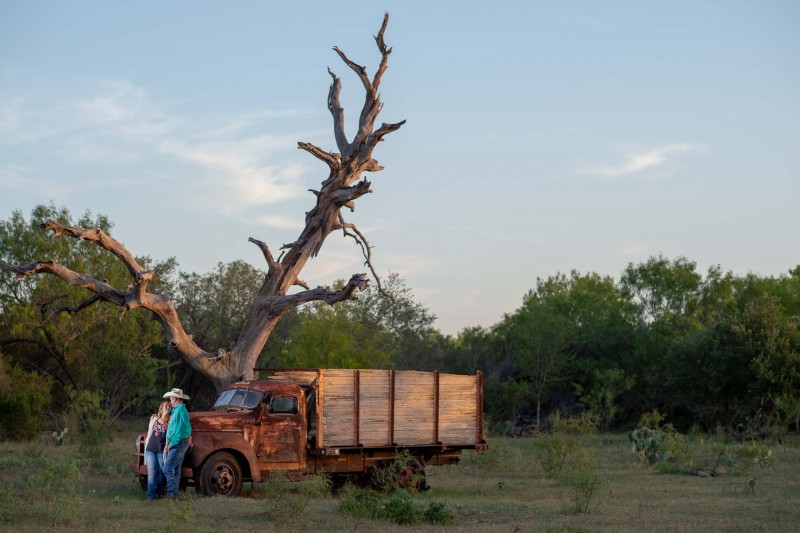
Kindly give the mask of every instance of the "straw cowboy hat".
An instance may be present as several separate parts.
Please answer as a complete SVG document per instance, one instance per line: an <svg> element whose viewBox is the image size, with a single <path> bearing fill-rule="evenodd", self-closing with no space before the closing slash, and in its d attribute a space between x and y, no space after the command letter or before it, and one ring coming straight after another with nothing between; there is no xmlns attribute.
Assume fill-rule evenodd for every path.
<svg viewBox="0 0 800 533"><path fill-rule="evenodd" d="M162 398L168 398L173 397L185 400L189 400L190 398L188 395L184 394L183 390L178 388L173 388L171 391L164 394Z"/></svg>

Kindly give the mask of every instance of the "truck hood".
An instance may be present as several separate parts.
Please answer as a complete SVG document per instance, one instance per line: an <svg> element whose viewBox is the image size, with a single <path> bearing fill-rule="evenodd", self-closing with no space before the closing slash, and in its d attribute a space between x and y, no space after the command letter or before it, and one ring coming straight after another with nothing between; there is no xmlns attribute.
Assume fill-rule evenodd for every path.
<svg viewBox="0 0 800 533"><path fill-rule="evenodd" d="M215 431L235 431L242 432L243 426L256 423L257 414L253 411L245 410L239 411L211 411L190 413L190 420L192 432Z"/></svg>

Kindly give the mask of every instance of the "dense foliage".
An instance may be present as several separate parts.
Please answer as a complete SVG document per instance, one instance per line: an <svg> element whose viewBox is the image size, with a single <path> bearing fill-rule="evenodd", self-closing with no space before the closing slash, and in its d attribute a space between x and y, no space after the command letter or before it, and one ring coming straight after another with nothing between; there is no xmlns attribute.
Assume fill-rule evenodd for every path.
<svg viewBox="0 0 800 533"><path fill-rule="evenodd" d="M800 266L780 277L738 276L715 265L704 274L687 258L668 259L660 255L627 267L618 280L593 273L558 274L538 280L522 299L522 305L493 326L464 328L454 339L434 329L435 316L415 298L396 273L384 281L385 297L373 285L356 299L335 305L310 304L284 315L258 360L261 367L354 367L410 369L484 374L485 409L494 430L514 434L548 427L550 414L591 412L603 429L634 426L642 414L657 409L679 429L723 430L738 437L757 436L776 429L800 431ZM71 398L92 398L108 417L154 409L160 392L175 385L189 391L195 409L207 406L215 395L213 386L165 350L160 327L145 314L134 311L120 318L118 308L88 301L88 292L49 276L29 277L18 283L10 273L0 269L0 348L4 354L0 382L0 410L36 411L35 424L67 418ZM265 273L241 261L219 265L210 274L180 273L174 260L155 262L143 257L142 262L157 272L158 290L173 295L186 330L207 350L231 348ZM122 285L127 275L117 259L95 245L48 238L37 226L45 218L110 231L113 225L104 217L87 214L73 222L67 209L39 205L27 221L19 211L0 223L0 261L16 263L43 256ZM31 430L20 425L18 430L3 429L5 437L24 438ZM38 399L24 396L30 390L44 391ZM73 414L87 411L73 405Z"/></svg>

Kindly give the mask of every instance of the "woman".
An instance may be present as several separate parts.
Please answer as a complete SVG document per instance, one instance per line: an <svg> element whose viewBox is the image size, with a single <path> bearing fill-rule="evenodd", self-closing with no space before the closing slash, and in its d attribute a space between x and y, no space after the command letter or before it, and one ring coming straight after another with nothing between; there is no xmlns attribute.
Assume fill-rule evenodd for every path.
<svg viewBox="0 0 800 533"><path fill-rule="evenodd" d="M170 419L171 409L171 405L169 401L165 401L160 404L158 413L151 416L149 424L147 436L145 442L145 463L147 467L148 474L147 479L147 495L148 499L158 499L163 491L164 476L163 471L163 450L165 449L166 437L166 433Z"/></svg>

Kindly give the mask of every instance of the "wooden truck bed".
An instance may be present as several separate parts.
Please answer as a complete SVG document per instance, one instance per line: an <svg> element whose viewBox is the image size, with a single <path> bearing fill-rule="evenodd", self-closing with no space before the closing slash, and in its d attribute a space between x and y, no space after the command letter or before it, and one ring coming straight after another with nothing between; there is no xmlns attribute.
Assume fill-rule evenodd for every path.
<svg viewBox="0 0 800 533"><path fill-rule="evenodd" d="M309 418L312 419L311 409L316 409L316 433L313 437L315 448L375 448L432 446L450 448L472 448L483 443L482 412L482 374L470 375L458 375L433 372L351 369L323 369L277 370L269 369L270 374L261 378L294 382L315 392L313 406L309 406Z"/></svg>

